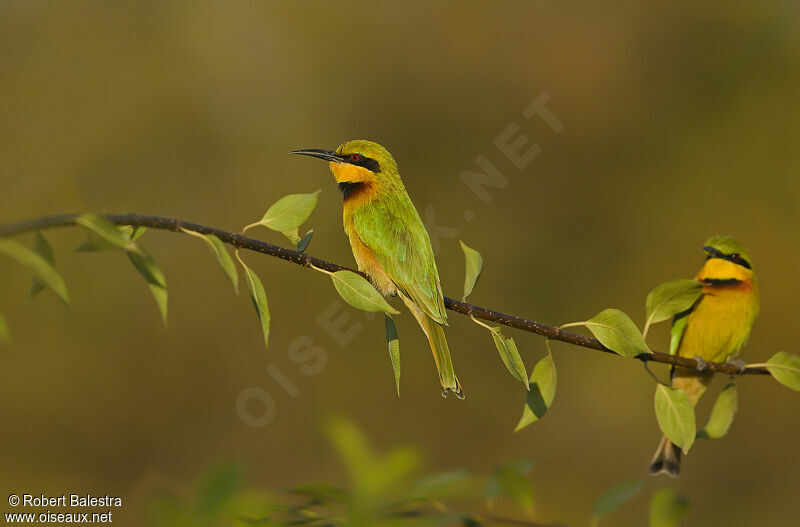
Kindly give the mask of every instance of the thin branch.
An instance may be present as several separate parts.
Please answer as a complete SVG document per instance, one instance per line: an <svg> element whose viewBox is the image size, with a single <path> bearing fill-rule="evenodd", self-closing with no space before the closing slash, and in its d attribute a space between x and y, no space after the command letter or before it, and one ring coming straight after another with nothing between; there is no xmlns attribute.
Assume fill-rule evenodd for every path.
<svg viewBox="0 0 800 527"><path fill-rule="evenodd" d="M213 234L223 242L235 247L265 254L306 267L314 266L331 272L346 270L358 273L368 278L365 274L359 271L303 253L266 242L246 237L240 234L181 220L161 217L135 214L103 214L104 218L117 225L143 226L150 228L179 232L181 228L205 234ZM594 338L563 331L556 327L478 306L467 302L445 297L444 302L446 308L455 312L536 334L551 339L598 351L615 354ZM0 237L12 236L35 230L76 225L74 221L80 214L64 214L39 217L27 221L0 227ZM707 362L705 371L730 375L743 374L752 374L769 375L768 370L762 366L747 366L743 372L738 364ZM641 360L668 364L693 369L699 366L697 360L655 351L651 354L641 354L636 357Z"/></svg>

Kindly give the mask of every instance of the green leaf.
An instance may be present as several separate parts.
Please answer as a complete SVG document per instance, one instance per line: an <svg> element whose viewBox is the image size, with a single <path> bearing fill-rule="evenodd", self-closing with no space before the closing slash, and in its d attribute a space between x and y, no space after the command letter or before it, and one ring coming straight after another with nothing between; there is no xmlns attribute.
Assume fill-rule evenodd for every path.
<svg viewBox="0 0 800 527"><path fill-rule="evenodd" d="M182 229L183 232L202 239L207 243L212 253L215 257L221 269L233 285L236 292L238 295L238 275L235 264L219 238L212 234L204 234L186 229Z"/></svg>
<svg viewBox="0 0 800 527"><path fill-rule="evenodd" d="M298 227L294 229L290 230L282 232L282 233L293 245L297 245L300 240L299 231Z"/></svg>
<svg viewBox="0 0 800 527"><path fill-rule="evenodd" d="M39 230L36 230L34 237L33 251L47 261L51 266L55 267L55 260L54 253L50 245ZM29 294L29 298L33 298L46 287L44 283L34 276Z"/></svg>
<svg viewBox="0 0 800 527"><path fill-rule="evenodd" d="M640 354L648 354L652 353L648 347L641 333L628 315L617 309L606 309L587 321L583 323L605 347L623 356L630 358L635 357Z"/></svg>
<svg viewBox="0 0 800 527"><path fill-rule="evenodd" d="M162 271L153 258L146 252L140 249L127 252L129 258L137 270L146 280L161 313L162 319L165 325L167 324L167 307L168 299L166 279Z"/></svg>
<svg viewBox="0 0 800 527"><path fill-rule="evenodd" d="M790 353L781 351L772 356L767 362L765 366L772 376L780 383L796 391L800 391L800 357Z"/></svg>
<svg viewBox="0 0 800 527"><path fill-rule="evenodd" d="M216 521L222 511L224 504L230 500L243 485L244 481L244 470L240 465L234 462L226 462L216 467L199 483L197 491L197 511L200 516L211 523Z"/></svg>
<svg viewBox="0 0 800 527"><path fill-rule="evenodd" d="M674 321L671 329L670 352L671 355L675 355L682 338L684 329L688 320L688 314Z"/></svg>
<svg viewBox="0 0 800 527"><path fill-rule="evenodd" d="M693 406L687 394L682 390L668 387L662 384L658 384L656 389L654 402L656 417L660 428L669 440L680 448L686 453L693 443L696 436L695 414Z"/></svg>
<svg viewBox="0 0 800 527"><path fill-rule="evenodd" d="M122 225L117 228L130 238L130 240L135 242L137 240L147 231L147 227L143 226L138 226Z"/></svg>
<svg viewBox="0 0 800 527"><path fill-rule="evenodd" d="M505 338L500 327L494 327L490 329L493 340L503 362L513 377L524 384L529 389L528 384L527 371L513 338Z"/></svg>
<svg viewBox="0 0 800 527"><path fill-rule="evenodd" d="M107 243L118 248L128 251L135 251L137 247L130 237L122 231L115 225L104 218L93 214L82 214L75 219L75 223L84 227Z"/></svg>
<svg viewBox="0 0 800 527"><path fill-rule="evenodd" d="M11 336L6 320L2 314L0 314L0 342L7 344L11 344Z"/></svg>
<svg viewBox="0 0 800 527"><path fill-rule="evenodd" d="M54 291L59 298L67 305L69 305L69 298L66 286L63 280L56 270L46 259L20 244L12 240L0 238L0 254L5 254L31 270L36 278Z"/></svg>
<svg viewBox="0 0 800 527"><path fill-rule="evenodd" d="M724 388L717 398L712 409L709 420L705 427L696 433L698 438L709 438L714 439L723 437L728 431L734 419L735 414L738 408L738 397L736 385L730 382Z"/></svg>
<svg viewBox="0 0 800 527"><path fill-rule="evenodd" d="M383 312L391 314L399 314L399 312L389 305L384 298L374 287L374 286L361 275L351 271L342 270L334 272L330 275L334 285L340 296L349 304L359 309L370 312Z"/></svg>
<svg viewBox="0 0 800 527"><path fill-rule="evenodd" d="M500 495L504 495L509 498L529 516L533 516L534 504L534 495L532 483L527 475L527 471L523 471L515 464L511 463L496 468L487 480L485 492L487 498L491 502Z"/></svg>
<svg viewBox="0 0 800 527"><path fill-rule="evenodd" d="M521 430L542 417L552 404L556 392L557 378L556 370L553 358L548 346L548 354L537 363L532 372L529 381L529 390L523 412L514 432Z"/></svg>
<svg viewBox="0 0 800 527"><path fill-rule="evenodd" d="M526 475L530 473L535 466L537 464L538 460L534 458L519 458L511 461L505 464L505 466L514 470L515 470L521 474Z"/></svg>
<svg viewBox="0 0 800 527"><path fill-rule="evenodd" d="M107 250L117 250L121 248L108 242L96 234L88 230L86 239L74 249L77 252L95 252Z"/></svg>
<svg viewBox="0 0 800 527"><path fill-rule="evenodd" d="M671 318L675 315L683 312L692 307L702 293L702 286L698 281L687 279L677 279L659 285L648 294L646 301L646 327Z"/></svg>
<svg viewBox="0 0 800 527"><path fill-rule="evenodd" d="M248 286L248 290L253 304L262 326L262 330L264 337L265 347L268 348L268 343L270 320L270 314L267 301L266 293L262 283L258 276L248 267L238 255L238 250L236 255L239 262L244 270Z"/></svg>
<svg viewBox="0 0 800 527"><path fill-rule="evenodd" d="M461 300L465 300L471 293L482 271L483 260L480 253L466 245L463 241L459 241L459 242L464 253L466 270L464 286L464 294Z"/></svg>
<svg viewBox="0 0 800 527"><path fill-rule="evenodd" d="M260 221L250 226L261 225L282 233L294 231L307 220L316 205L320 189L314 192L307 194L290 194L280 199L269 208Z"/></svg>
<svg viewBox="0 0 800 527"><path fill-rule="evenodd" d="M413 498L420 499L431 499L454 498L462 497L469 486L470 480L470 473L465 469L446 473L439 473L427 476L421 479L413 488L409 495Z"/></svg>
<svg viewBox="0 0 800 527"><path fill-rule="evenodd" d="M390 358L396 384L397 394L400 395L400 384L401 367L399 351L399 338L395 324L389 315L385 313L385 326L386 340L388 345Z"/></svg>
<svg viewBox="0 0 800 527"><path fill-rule="evenodd" d="M644 487L647 482L643 480L635 480L619 484L613 487L600 496L595 503L593 509L593 517L597 519L608 514L636 496Z"/></svg>
<svg viewBox="0 0 800 527"><path fill-rule="evenodd" d="M417 452L407 448L394 449L384 456L379 457L375 455L361 432L351 422L340 419L336 419L331 422L329 430L331 438L350 475L351 491L356 496L360 495L366 500L377 499L395 491L409 476L418 467L420 460Z"/></svg>
<svg viewBox="0 0 800 527"><path fill-rule="evenodd" d="M298 243L297 241L296 250L299 252L304 252L308 246L312 238L314 233L314 229L312 227L306 234Z"/></svg>
<svg viewBox="0 0 800 527"><path fill-rule="evenodd" d="M687 512L689 507L689 502L685 497L678 495L674 489L669 487L665 487L656 491L651 498L649 516L649 527L677 527Z"/></svg>

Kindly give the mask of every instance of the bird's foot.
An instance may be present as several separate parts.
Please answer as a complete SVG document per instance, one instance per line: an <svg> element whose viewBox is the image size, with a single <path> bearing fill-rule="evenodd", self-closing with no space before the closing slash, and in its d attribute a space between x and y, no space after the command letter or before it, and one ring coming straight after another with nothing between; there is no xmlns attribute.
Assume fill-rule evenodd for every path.
<svg viewBox="0 0 800 527"><path fill-rule="evenodd" d="M697 373L701 373L707 369L707 364L705 360L701 357L699 356L694 356L693 358L697 363L695 370Z"/></svg>
<svg viewBox="0 0 800 527"><path fill-rule="evenodd" d="M743 375L746 369L747 364L744 360L737 359L726 361L725 365L726 364L734 365L737 369L736 374ZM729 374L729 377L733 378L733 374Z"/></svg>

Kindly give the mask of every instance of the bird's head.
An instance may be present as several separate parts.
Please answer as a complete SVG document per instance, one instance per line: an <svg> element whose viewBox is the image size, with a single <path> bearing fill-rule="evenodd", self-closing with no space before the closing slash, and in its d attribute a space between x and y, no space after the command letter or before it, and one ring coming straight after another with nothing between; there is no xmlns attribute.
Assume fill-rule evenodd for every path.
<svg viewBox="0 0 800 527"><path fill-rule="evenodd" d="M397 165L393 157L384 147L377 143L365 140L351 140L342 144L335 150L310 149L296 150L291 153L314 157L328 161L332 172L336 181L341 184L370 183L392 179L397 177Z"/></svg>
<svg viewBox="0 0 800 527"><path fill-rule="evenodd" d="M705 242L703 249L707 257L706 261L698 275L698 280L727 281L736 281L741 282L752 281L754 275L751 258L747 249L742 243L730 236L713 236Z"/></svg>

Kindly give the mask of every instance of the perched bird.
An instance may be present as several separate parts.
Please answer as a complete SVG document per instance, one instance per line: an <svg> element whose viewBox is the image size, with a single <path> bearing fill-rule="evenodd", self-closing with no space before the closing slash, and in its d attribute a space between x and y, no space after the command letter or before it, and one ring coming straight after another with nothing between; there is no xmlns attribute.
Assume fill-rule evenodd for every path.
<svg viewBox="0 0 800 527"><path fill-rule="evenodd" d="M335 180L343 196L343 222L358 268L369 276L377 289L384 295L398 295L413 314L428 338L439 375L443 397L451 391L459 398L464 399L463 391L455 374L443 328L448 323L440 282L429 235L403 184L394 158L384 147L374 142L363 140L351 140L340 145L335 151L318 149L295 150L291 153L311 156L328 161Z"/></svg>
<svg viewBox="0 0 800 527"><path fill-rule="evenodd" d="M759 312L759 299L757 283L748 251L741 243L732 237L716 236L708 239L703 249L708 257L695 279L702 284L702 295L690 309L673 317L671 353L684 357L697 359L701 366L698 370L674 367L671 374L672 387L685 390L694 406L706 389L712 377L711 372L702 372L704 361L725 362L735 357L748 339L752 325ZM680 449L663 436L649 468L650 475L662 473L677 477L680 470Z"/></svg>

